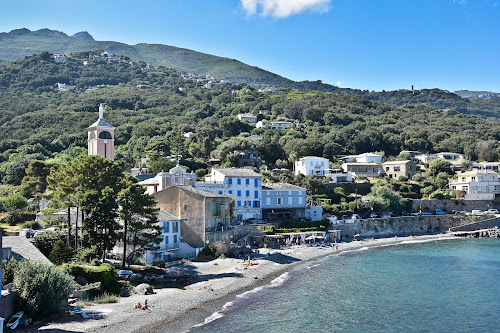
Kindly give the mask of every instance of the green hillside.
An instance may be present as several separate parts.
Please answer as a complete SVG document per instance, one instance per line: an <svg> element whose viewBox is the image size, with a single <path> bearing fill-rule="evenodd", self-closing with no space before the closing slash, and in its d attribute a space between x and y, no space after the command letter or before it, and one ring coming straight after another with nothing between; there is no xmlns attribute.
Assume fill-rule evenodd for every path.
<svg viewBox="0 0 500 333"><path fill-rule="evenodd" d="M157 44L142 44L132 45L111 41L95 41L91 36L84 32L69 36L61 32L45 29L34 31L26 29L18 29L7 33L0 33L0 65L12 62L20 58L45 51L63 54L89 50L103 50L117 54L127 56L136 61L143 61L156 65L161 65L189 73L195 73L203 76L210 75L219 79L225 79L235 83L244 82L260 85L291 86L295 82L256 67L250 66L234 59L219 57L186 49ZM82 40L82 35L87 38Z"/></svg>
<svg viewBox="0 0 500 333"><path fill-rule="evenodd" d="M283 89L273 93L263 93L245 84L234 85L226 84L209 89L201 88L205 81L185 79L176 71L161 67L155 72L147 71L144 63L131 63L125 56L115 63L109 62L101 57L91 58L101 52L82 52L71 55L66 63L55 62L51 54L46 52L21 59L0 69L0 178L11 185L19 182L28 162L33 159L64 161L86 152L87 127L96 120L99 103L106 104L105 118L116 128L115 144L118 158L130 166L146 155L153 157L155 170L167 169L169 162L163 156L180 153L184 159L183 163L193 170L206 169L205 159L211 156L221 159L227 165L234 165L234 149L257 149L270 167L287 165L290 154L324 156L334 161L336 155L379 151L383 151L389 156L395 156L402 150L449 151L464 153L471 159L497 159L499 150L500 122L487 120L449 110L444 111L421 103L417 105L391 105L359 98L315 91L302 91ZM262 119L270 120L279 118L298 123L294 129L282 132L260 129L238 120L237 113L252 112ZM58 82L73 86L61 93L55 86ZM430 91L417 96L423 97L442 93ZM262 140L250 140L249 135L262 135ZM406 92L399 92L408 99L417 97ZM194 132L190 139L184 139L182 133Z"/></svg>

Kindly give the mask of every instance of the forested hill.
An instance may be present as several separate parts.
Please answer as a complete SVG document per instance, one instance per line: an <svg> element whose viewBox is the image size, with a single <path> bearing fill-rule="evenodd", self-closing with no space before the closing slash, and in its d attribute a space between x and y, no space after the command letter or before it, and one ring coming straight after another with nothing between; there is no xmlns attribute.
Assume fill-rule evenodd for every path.
<svg viewBox="0 0 500 333"><path fill-rule="evenodd" d="M298 87L295 82L257 67L250 66L234 59L220 57L172 46L157 44L142 44L133 45L112 41L96 41L86 31L69 36L62 32L46 29L31 31L27 29L18 29L7 33L0 33L0 65L7 64L25 56L29 56L45 51L64 54L82 51L99 49L129 57L136 61L144 61L156 66L160 65L173 68L188 73L195 73L203 76L210 75L218 79L224 79L235 83L244 82L259 85L283 87Z"/></svg>
<svg viewBox="0 0 500 333"><path fill-rule="evenodd" d="M273 92L260 92L247 85L219 84L208 90L202 87L207 80L185 79L177 72L163 67L155 69L147 68L145 63L135 63L122 56L111 62L99 56L101 52L83 52L69 56L67 62L56 62L50 53L44 53L21 59L0 69L0 177L2 181L11 184L19 183L29 161L33 159L64 161L86 153L87 127L97 119L99 103L105 103L105 119L117 128L115 139L117 158L131 165L146 155L152 157L155 170L167 169L169 163L164 156L180 153L183 157L183 164L194 170L206 168L205 159L211 156L221 159L226 166L234 165L234 151L238 149L256 149L270 167L286 165L289 156L293 153L299 156L316 155L335 160L335 155L379 151L384 151L388 155L396 155L402 150L450 151L464 153L472 159L494 159L498 157L500 134L500 123L458 113L454 110L443 111L423 104L396 106L354 97L314 91L280 90ZM251 111L261 119L284 119L297 123L294 129L283 131L263 130L238 120L237 114ZM57 82L67 84L68 91L57 91ZM189 139L184 139L183 133L194 132ZM261 140L250 139L250 135L261 135Z"/></svg>
<svg viewBox="0 0 500 333"><path fill-rule="evenodd" d="M472 100L461 98L456 94L438 89L426 89L413 92L408 90L373 92L362 90L341 88L318 81L308 81L296 82L259 68L245 64L237 60L210 55L190 50L159 44L145 44L129 45L122 43L110 41L96 41L86 32L82 32L69 36L62 32L46 29L31 31L27 29L18 29L7 33L0 33L0 65L10 63L20 58L44 51L64 54L99 49L125 56L135 61L143 61L152 65L169 67L182 72L203 76L210 75L219 80L223 79L235 83L246 83L256 87L266 87L294 89L308 91L314 90L342 95L352 96L394 105L417 104L425 104L441 109L453 109L461 113L474 114L486 118L500 118L500 98Z"/></svg>

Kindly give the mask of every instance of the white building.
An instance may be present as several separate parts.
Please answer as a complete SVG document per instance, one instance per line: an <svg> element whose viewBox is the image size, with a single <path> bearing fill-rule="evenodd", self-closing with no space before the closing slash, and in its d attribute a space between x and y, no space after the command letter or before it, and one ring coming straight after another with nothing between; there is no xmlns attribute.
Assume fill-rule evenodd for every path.
<svg viewBox="0 0 500 333"><path fill-rule="evenodd" d="M361 163L381 163L383 162L383 158L381 155L372 153L362 153L364 154L356 155L355 158L356 162Z"/></svg>
<svg viewBox="0 0 500 333"><path fill-rule="evenodd" d="M329 175L330 181L332 183L337 183L352 182L353 180L352 174L349 172L344 172L343 173L341 169L333 169Z"/></svg>
<svg viewBox="0 0 500 333"><path fill-rule="evenodd" d="M205 177L205 182L196 182L195 187L208 191L224 195L229 195L233 197L235 201L234 214L237 220L241 221L249 219L262 219L262 213L261 205L262 195L262 175L250 169L240 168L212 168L211 173Z"/></svg>
<svg viewBox="0 0 500 333"><path fill-rule="evenodd" d="M493 200L497 194L500 194L500 177L496 172L488 170L475 170L456 174L458 179L450 179L449 184L450 189L464 192L464 200Z"/></svg>
<svg viewBox="0 0 500 333"><path fill-rule="evenodd" d="M473 169L486 170L500 170L500 162L482 162L478 163L473 163Z"/></svg>
<svg viewBox="0 0 500 333"><path fill-rule="evenodd" d="M330 174L329 164L329 160L325 158L312 156L308 156L301 158L295 162L295 175L302 174L306 176L325 176Z"/></svg>
<svg viewBox="0 0 500 333"><path fill-rule="evenodd" d="M250 123L256 123L257 121L257 117L254 115L250 113L244 113L242 114L238 114L238 118L241 122L242 121Z"/></svg>
<svg viewBox="0 0 500 333"><path fill-rule="evenodd" d="M177 166L171 169L167 172L163 172L158 173L155 177L147 179L138 183L146 188L146 193L151 195L164 189L171 186L178 185L185 185L194 186L196 178L195 174L193 172L189 173L181 166L177 165Z"/></svg>
<svg viewBox="0 0 500 333"><path fill-rule="evenodd" d="M256 123L256 128L267 128L275 130L285 130L295 125L291 122L283 121L268 121L264 120Z"/></svg>
<svg viewBox="0 0 500 333"><path fill-rule="evenodd" d="M57 89L60 91L67 91L67 89L66 84L62 83L57 83Z"/></svg>
<svg viewBox="0 0 500 333"><path fill-rule="evenodd" d="M59 54L54 54L53 56L56 62L67 62L67 59L65 55Z"/></svg>
<svg viewBox="0 0 500 333"><path fill-rule="evenodd" d="M463 154L448 152L441 152L436 154L437 157L445 160L452 161L457 161L465 159Z"/></svg>

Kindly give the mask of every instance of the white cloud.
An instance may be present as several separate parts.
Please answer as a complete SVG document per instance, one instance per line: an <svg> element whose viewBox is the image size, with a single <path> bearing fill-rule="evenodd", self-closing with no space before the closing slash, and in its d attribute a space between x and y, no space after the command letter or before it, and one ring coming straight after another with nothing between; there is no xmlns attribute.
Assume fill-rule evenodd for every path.
<svg viewBox="0 0 500 333"><path fill-rule="evenodd" d="M284 18L307 11L311 11L323 13L328 11L330 8L331 0L241 0L241 4L243 8L250 16L258 13L263 16L271 16L277 18Z"/></svg>

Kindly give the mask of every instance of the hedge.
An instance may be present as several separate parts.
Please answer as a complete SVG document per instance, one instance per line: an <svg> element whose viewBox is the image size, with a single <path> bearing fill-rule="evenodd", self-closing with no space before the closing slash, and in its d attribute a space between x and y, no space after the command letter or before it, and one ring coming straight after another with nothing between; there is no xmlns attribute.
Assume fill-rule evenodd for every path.
<svg viewBox="0 0 500 333"><path fill-rule="evenodd" d="M114 269L111 265L107 264L103 264L99 266L89 266L72 263L62 265L63 270L77 279L79 277L84 278L87 283L92 283L101 282L101 288L100 292L103 293L105 292L115 294L119 294L121 290L120 285L117 280L117 277Z"/></svg>

